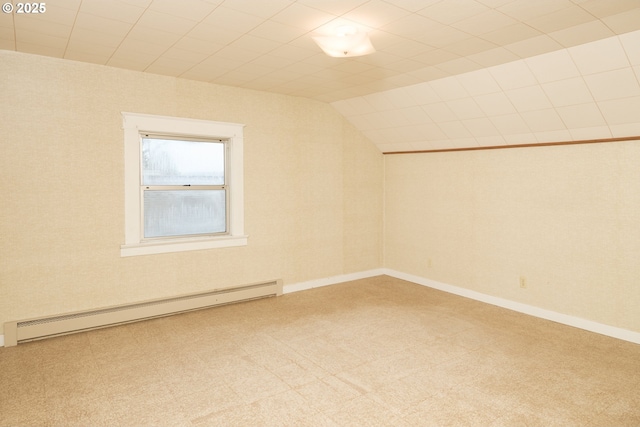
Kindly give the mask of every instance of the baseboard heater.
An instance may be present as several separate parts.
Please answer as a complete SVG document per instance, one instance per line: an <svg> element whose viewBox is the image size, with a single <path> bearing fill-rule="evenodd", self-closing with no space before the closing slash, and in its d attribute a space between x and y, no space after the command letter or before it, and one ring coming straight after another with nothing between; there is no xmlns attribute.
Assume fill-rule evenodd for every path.
<svg viewBox="0 0 640 427"><path fill-rule="evenodd" d="M199 293L188 294L167 298L91 310L17 321L12 321L4 323L4 331L5 347L14 346L19 343L121 324L190 311L236 302L281 295L283 289L281 280L260 283Z"/></svg>

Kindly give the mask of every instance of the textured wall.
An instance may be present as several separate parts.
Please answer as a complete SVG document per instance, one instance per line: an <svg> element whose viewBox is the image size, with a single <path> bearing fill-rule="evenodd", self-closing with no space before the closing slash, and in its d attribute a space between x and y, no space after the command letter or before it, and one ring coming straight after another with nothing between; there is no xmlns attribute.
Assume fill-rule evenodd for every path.
<svg viewBox="0 0 640 427"><path fill-rule="evenodd" d="M614 143L449 153L385 155L385 267L503 298L629 330L640 331L640 288L637 283L640 274L640 141ZM526 279L526 288L520 288L520 276Z"/></svg>
<svg viewBox="0 0 640 427"><path fill-rule="evenodd" d="M383 160L378 150L329 105L306 99L270 94L50 58L0 51L1 129L2 134L0 236L0 322L142 300L282 277L287 284L381 267ZM246 247L120 258L120 246L124 240L122 111L245 123L245 230L250 239Z"/></svg>

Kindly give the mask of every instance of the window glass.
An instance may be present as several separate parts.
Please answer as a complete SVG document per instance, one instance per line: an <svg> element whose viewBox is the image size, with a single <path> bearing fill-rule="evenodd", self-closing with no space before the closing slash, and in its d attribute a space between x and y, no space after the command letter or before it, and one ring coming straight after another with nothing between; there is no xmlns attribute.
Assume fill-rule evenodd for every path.
<svg viewBox="0 0 640 427"><path fill-rule="evenodd" d="M223 142L204 142L177 140L146 137L142 139L142 185L225 185L225 146Z"/></svg>
<svg viewBox="0 0 640 427"><path fill-rule="evenodd" d="M222 233L226 233L226 201L225 190L214 190L168 191L162 190L160 191L144 191L144 238L151 238L190 235Z"/></svg>

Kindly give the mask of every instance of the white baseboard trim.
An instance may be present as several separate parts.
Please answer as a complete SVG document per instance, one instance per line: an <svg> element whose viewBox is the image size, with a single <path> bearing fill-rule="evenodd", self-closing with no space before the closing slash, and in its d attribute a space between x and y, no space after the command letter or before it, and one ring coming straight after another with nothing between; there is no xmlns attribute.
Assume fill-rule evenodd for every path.
<svg viewBox="0 0 640 427"><path fill-rule="evenodd" d="M640 344L640 332L633 331L603 324L569 315L497 297L439 282L429 279L384 268L383 274L446 292L472 299L497 306L543 319L589 331L638 344Z"/></svg>
<svg viewBox="0 0 640 427"><path fill-rule="evenodd" d="M350 281L383 275L385 274L385 270L381 268L380 269L376 269L330 277L286 285L283 286L283 294L306 290Z"/></svg>
<svg viewBox="0 0 640 427"><path fill-rule="evenodd" d="M283 285L283 294L306 290L356 280L383 275L386 275L453 294L501 307L525 314L589 331L634 343L640 344L640 333L599 323L592 321L501 298L466 289L425 278L385 268L380 268L366 271L335 276L287 285ZM4 347L4 335L0 335L0 347Z"/></svg>

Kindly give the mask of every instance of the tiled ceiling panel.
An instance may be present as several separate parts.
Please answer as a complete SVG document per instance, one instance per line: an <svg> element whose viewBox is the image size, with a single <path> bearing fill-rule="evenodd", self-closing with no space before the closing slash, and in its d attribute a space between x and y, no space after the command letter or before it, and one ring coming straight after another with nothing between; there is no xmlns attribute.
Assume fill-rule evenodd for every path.
<svg viewBox="0 0 640 427"><path fill-rule="evenodd" d="M388 91L332 102L333 106L373 140L383 152L394 152L544 143L608 138L633 137L640 135L640 54L640 30L606 39L455 76L448 77ZM429 116L420 120L434 127L427 137L419 139L413 123L402 123L395 118L409 107L414 117ZM383 101L405 96L407 92L424 95L404 98L413 100L413 104L396 107L393 102Z"/></svg>
<svg viewBox="0 0 640 427"><path fill-rule="evenodd" d="M606 118L621 109L620 93L634 94L640 72L634 38L615 37L640 30L640 0L211 0L52 0L47 2L44 14L0 13L0 49L43 55L177 77L317 99L345 107L345 100L385 92L404 108L419 107L439 117L453 113L452 124L417 123L412 136L405 128L402 132L412 143L395 139L391 131L377 136L372 128L366 131L384 145L441 146L448 135L455 135L454 145L490 141L498 131L500 142L535 139L524 131L519 138L504 134L504 129L521 129L523 123L553 133L563 117L574 124L578 109L564 108L585 103L587 93L593 102L606 103L600 116ZM369 33L377 52L368 56L348 58L327 58L311 39L312 35L327 34L347 23ZM490 112L507 111L505 100L522 116L510 126L502 116L491 123ZM433 113L432 95L447 108L442 114ZM431 91L417 87L433 81ZM553 60L544 60L544 54L552 54ZM547 118L551 125L538 124ZM585 107L584 114L594 114ZM463 123L466 129L454 128Z"/></svg>

